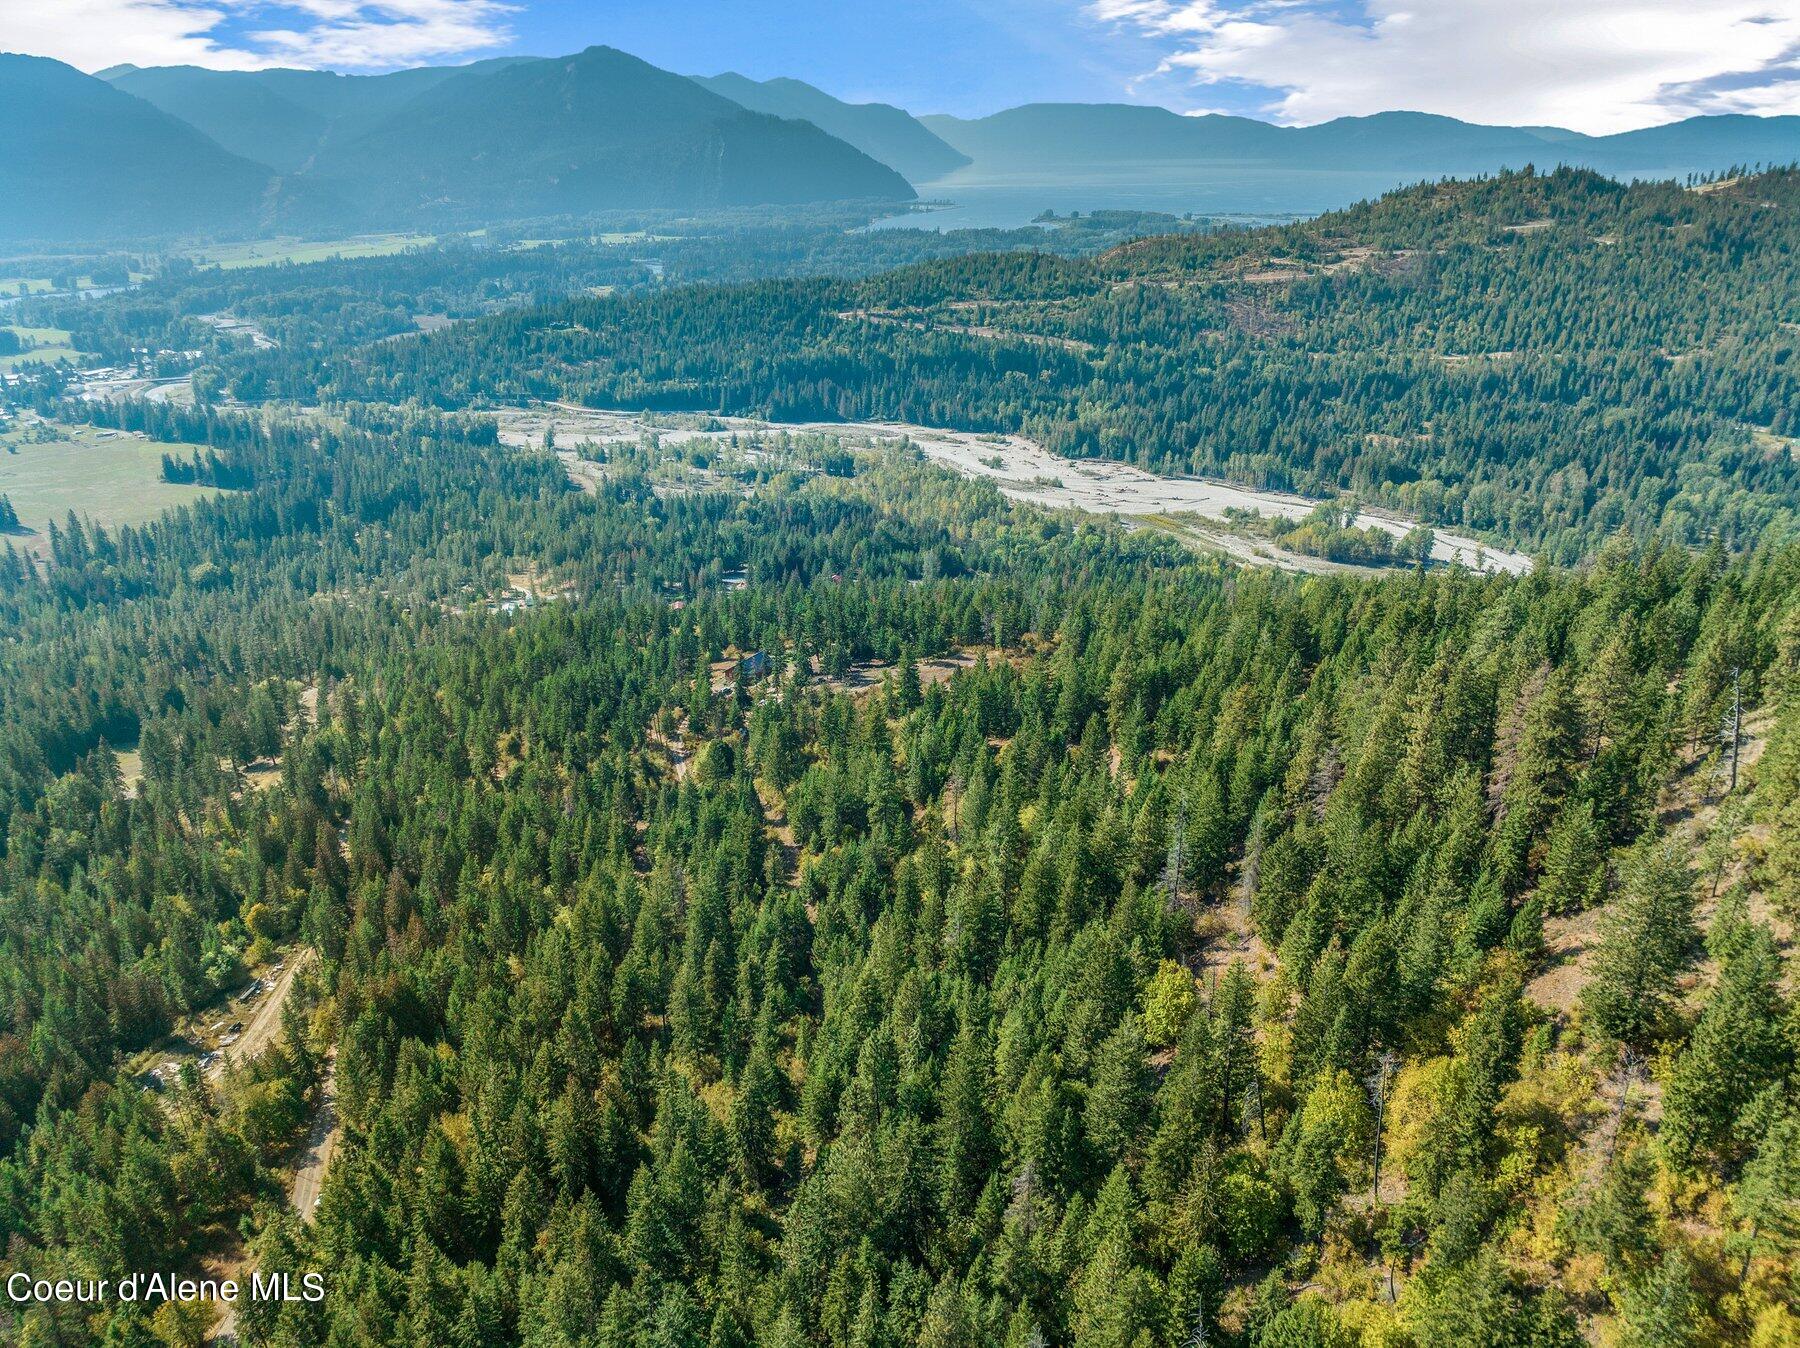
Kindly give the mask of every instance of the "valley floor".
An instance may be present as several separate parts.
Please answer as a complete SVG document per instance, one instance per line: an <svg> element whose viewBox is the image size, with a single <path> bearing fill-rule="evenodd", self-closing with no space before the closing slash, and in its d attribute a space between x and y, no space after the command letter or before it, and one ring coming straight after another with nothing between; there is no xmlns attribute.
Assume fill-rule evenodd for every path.
<svg viewBox="0 0 1800 1348"><path fill-rule="evenodd" d="M543 447L548 433L578 484L591 489L593 465L579 456L571 446L634 443L657 431L681 443L785 432L839 437L855 445L908 445L966 478L992 480L1007 498L1045 507L1114 515L1172 532L1183 540L1253 565L1318 572L1364 569L1300 554L1231 530L1229 512L1250 512L1291 520L1303 519L1321 503L1316 499L1192 477L1163 476L1118 461L1067 459L1024 437L974 433L893 422L775 423L740 417L663 418L629 411L590 409L566 402L541 407L500 410L502 442L522 447ZM1431 556L1435 562L1495 573L1526 574L1533 566L1523 553L1494 548L1466 535L1435 528ZM1403 539L1417 522L1388 512L1359 510L1353 524Z"/></svg>

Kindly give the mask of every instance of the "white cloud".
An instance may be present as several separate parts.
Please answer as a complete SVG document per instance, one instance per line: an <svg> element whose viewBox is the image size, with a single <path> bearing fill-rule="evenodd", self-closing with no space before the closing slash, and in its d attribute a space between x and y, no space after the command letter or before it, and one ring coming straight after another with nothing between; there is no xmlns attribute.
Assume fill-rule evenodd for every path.
<svg viewBox="0 0 1800 1348"><path fill-rule="evenodd" d="M0 49L55 58L89 71L128 61L139 65L194 64L232 68L269 64L220 44L208 35L230 16L230 6L175 3L171 0L5 0L0 5Z"/></svg>
<svg viewBox="0 0 1800 1348"><path fill-rule="evenodd" d="M362 68L385 67L475 52L496 46L510 36L504 19L515 7L497 0L290 0L293 5L320 20L311 27L262 30L251 34L257 44L284 64Z"/></svg>
<svg viewBox="0 0 1800 1348"><path fill-rule="evenodd" d="M1280 121L1304 124L1387 109L1424 110L1484 122L1563 125L1596 134L1631 129L1702 111L1800 112L1800 78L1791 67L1800 49L1800 0L1354 0L1332 5L1310 0L1090 0L1090 13L1104 21L1128 25L1167 45L1164 73L1185 73L1202 85L1243 87L1266 93L1264 111Z"/></svg>
<svg viewBox="0 0 1800 1348"><path fill-rule="evenodd" d="M192 64L223 69L244 69L280 65L382 68L491 50L511 39L506 17L516 8L503 0L0 0L0 49L51 57L90 71L125 62L141 65ZM282 26L255 27L258 21Z"/></svg>

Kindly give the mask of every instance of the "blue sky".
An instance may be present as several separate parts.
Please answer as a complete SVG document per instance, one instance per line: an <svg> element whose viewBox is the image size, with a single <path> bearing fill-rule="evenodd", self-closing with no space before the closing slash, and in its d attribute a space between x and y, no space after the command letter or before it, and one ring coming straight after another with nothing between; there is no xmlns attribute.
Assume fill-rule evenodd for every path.
<svg viewBox="0 0 1800 1348"><path fill-rule="evenodd" d="M656 0L541 0L515 20L523 50L570 51L600 40L686 74L735 70L760 79L789 74L856 101L894 101L923 111L984 112L1033 100L1111 101L1129 97L1132 81L1157 65L1160 55L1153 41L1091 16L1077 0L916 0L898 5L856 0Z"/></svg>
<svg viewBox="0 0 1800 1348"><path fill-rule="evenodd" d="M605 42L682 73L792 74L846 98L895 102L914 110L979 115L1022 102L1053 100L1157 102L1184 112L1231 111L1294 124L1402 107L1489 122L1558 124L1593 132L1618 131L1703 112L1800 113L1800 0L902 0L425 0L0 0L0 49L54 56L91 71L120 62L247 68L281 63L364 72L510 53L554 55Z"/></svg>

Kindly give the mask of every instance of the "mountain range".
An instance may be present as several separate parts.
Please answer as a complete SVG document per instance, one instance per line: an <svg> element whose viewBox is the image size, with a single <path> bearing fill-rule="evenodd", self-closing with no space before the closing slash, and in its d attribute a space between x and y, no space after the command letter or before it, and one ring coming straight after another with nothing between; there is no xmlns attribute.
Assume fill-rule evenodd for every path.
<svg viewBox="0 0 1800 1348"><path fill-rule="evenodd" d="M220 71L191 66L144 68L126 65L99 72L99 78L192 125L231 152L285 174L302 171L334 124L344 121L372 125L410 99L450 80L475 76L518 63L515 58L500 58L459 67L425 67L369 77L305 70Z"/></svg>
<svg viewBox="0 0 1800 1348"><path fill-rule="evenodd" d="M692 207L798 203L830 199L910 200L916 193L900 174L810 123L753 112L691 81L609 48L596 47L567 58L526 61L441 83L408 99L376 120L345 118L332 125L304 169L304 178L338 200L353 200L382 220L493 218L498 202L514 217L640 207Z"/></svg>
<svg viewBox="0 0 1800 1348"><path fill-rule="evenodd" d="M137 233L168 233L214 229L221 221L250 220L264 201L271 177L267 168L232 154L189 124L141 100L59 62L41 58L0 54L0 138L0 239L122 238Z"/></svg>
<svg viewBox="0 0 1800 1348"><path fill-rule="evenodd" d="M1162 108L1116 104L1045 104L1022 105L978 120L926 115L921 123L968 158L980 174L1054 174L1059 170L1144 163L1253 163L1298 169L1384 170L1426 176L1460 175L1535 164L1586 167L1613 174L1665 176L1712 172L1743 164L1785 164L1800 159L1800 117L1704 116L1637 131L1597 137L1555 127L1484 126L1438 115L1401 111L1338 119L1307 127L1284 127L1231 115L1186 116Z"/></svg>
<svg viewBox="0 0 1800 1348"><path fill-rule="evenodd" d="M1676 176L1800 160L1800 117L1709 116L1601 138L1554 127L1484 126L1417 112L1388 112L1293 128L1227 115L1186 116L1162 108L1115 104L1032 104L975 119L913 114L885 103L849 104L799 80L680 76L605 46L554 59L519 57L361 77L285 68L231 73L192 67L115 67L94 77L46 58L0 55L0 106L8 150L0 159L0 239L16 241L150 241L191 234L461 227L510 219L651 207L683 209L835 201L908 202L919 185L948 196L959 182L1001 178L1048 184L1102 167L1116 177L1150 165L1203 179L1224 167L1247 164L1301 173L1351 169L1411 179L1565 163L1616 175Z"/></svg>
<svg viewBox="0 0 1800 1348"><path fill-rule="evenodd" d="M884 103L849 104L795 79L778 78L759 82L731 72L712 77L695 77L696 82L747 108L785 118L804 119L897 170L914 184L932 181L969 164L970 158L945 142L905 110Z"/></svg>
<svg viewBox="0 0 1800 1348"><path fill-rule="evenodd" d="M904 202L917 195L901 173L809 122L751 110L693 81L608 47L554 59L509 59L363 78L308 71L217 72L190 67L111 69L103 80L43 58L0 55L0 115L6 126L7 153L0 157L0 239L20 241L151 241L181 234L463 226L502 220L627 208L702 208L849 200Z"/></svg>

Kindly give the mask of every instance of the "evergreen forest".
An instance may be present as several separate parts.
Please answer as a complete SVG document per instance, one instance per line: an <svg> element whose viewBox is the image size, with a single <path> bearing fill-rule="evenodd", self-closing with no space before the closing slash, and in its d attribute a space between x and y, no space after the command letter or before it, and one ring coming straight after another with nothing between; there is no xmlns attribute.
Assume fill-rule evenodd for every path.
<svg viewBox="0 0 1800 1348"><path fill-rule="evenodd" d="M87 348L199 341L193 400L77 398L67 368L10 387L14 411L161 441L165 479L215 490L144 525L0 529L0 1274L49 1279L323 1273L323 1299L0 1303L0 1338L24 1345L415 1345L419 1348L1353 1348L1800 1344L1800 1016L1792 972L1800 899L1800 539L1795 538L1800 180L1792 171L1630 187L1570 170L1426 185L1303 224L1118 238L1126 221L1096 222L1054 247L808 243L754 264L728 234L688 249L693 276L604 280L601 249L475 250L168 277L64 314ZM547 400L792 421L886 420L1029 435L1063 454L1370 502L1532 551L1522 576L1430 564L1418 537L1382 544L1387 570L1300 574L1241 565L1152 527L1020 504L905 447L868 448L819 429L732 433L701 488L674 485L658 465L676 430L573 474L556 451L503 440L498 408ZM191 327L221 305L268 305L269 346ZM1320 550L1375 544L1326 507L1299 527ZM459 322L397 339L416 311L456 305Z"/></svg>

